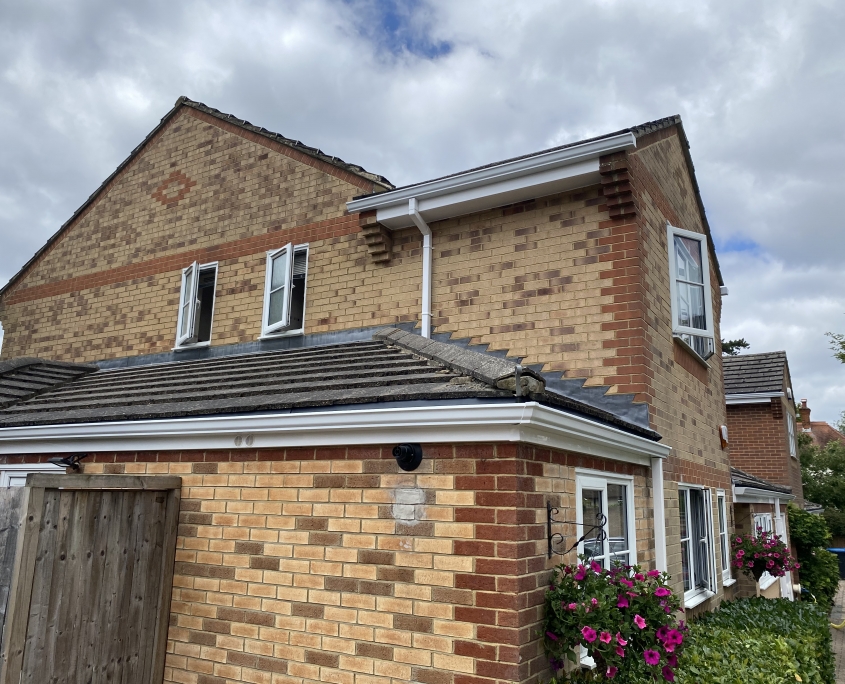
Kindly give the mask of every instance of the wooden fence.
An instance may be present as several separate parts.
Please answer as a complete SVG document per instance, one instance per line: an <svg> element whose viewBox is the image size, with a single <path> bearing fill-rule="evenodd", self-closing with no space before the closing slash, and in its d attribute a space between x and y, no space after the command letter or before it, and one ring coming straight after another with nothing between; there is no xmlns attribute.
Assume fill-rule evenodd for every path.
<svg viewBox="0 0 845 684"><path fill-rule="evenodd" d="M0 684L97 684L101 682L122 682L126 684L161 684L163 674L180 496L181 477L94 476L32 474L28 478L22 501L26 514L18 535L4 635Z"/></svg>
<svg viewBox="0 0 845 684"><path fill-rule="evenodd" d="M19 529L23 519L27 491L21 487L0 488L0 653L3 653L3 628L5 624L9 596L15 564Z"/></svg>

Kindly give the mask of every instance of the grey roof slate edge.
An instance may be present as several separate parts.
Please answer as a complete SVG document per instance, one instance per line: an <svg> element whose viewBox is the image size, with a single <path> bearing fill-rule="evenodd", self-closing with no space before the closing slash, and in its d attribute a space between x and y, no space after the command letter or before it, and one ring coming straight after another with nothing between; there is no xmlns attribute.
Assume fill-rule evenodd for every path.
<svg viewBox="0 0 845 684"><path fill-rule="evenodd" d="M644 404L633 404L631 395L605 395L606 388L582 388L554 378L555 374L539 373L533 369L523 366L523 375L542 383L534 386L529 395L531 399L576 413L610 426L640 435L657 442L663 437L651 428L648 421L648 406ZM372 338L394 344L425 358L444 364L453 370L470 376L494 386L504 386L503 380L514 376L518 360L496 357L470 349L460 340L455 344L424 338L416 334L391 328L386 328L375 333ZM594 405L601 393L605 407ZM571 382L584 383L580 380Z"/></svg>
<svg viewBox="0 0 845 684"><path fill-rule="evenodd" d="M733 485L747 487L788 494L792 494L792 487L776 484L748 473L735 467L731 467L731 479Z"/></svg>
<svg viewBox="0 0 845 684"><path fill-rule="evenodd" d="M317 148L313 148L263 128L255 126L248 122L210 107L202 103L191 100L185 96L180 96L174 105L162 118L159 122L71 216L19 270L0 290L0 298L51 246L59 237L98 197L115 177L120 174L169 121L182 106L187 106L268 138L369 180L382 185L387 189L392 189L393 185L383 177L366 171L360 166L347 163L336 157L327 155Z"/></svg>
<svg viewBox="0 0 845 684"><path fill-rule="evenodd" d="M36 357L17 357L6 361L0 362L0 376L3 376L31 365L43 365L74 370L90 372L98 369L97 364L84 364L71 362L47 360Z"/></svg>
<svg viewBox="0 0 845 684"><path fill-rule="evenodd" d="M563 378L560 372L542 371L543 364L530 364L525 367L544 379L546 390L565 397L579 403L616 416L624 421L650 431L649 404L634 401L634 396L630 394L607 394L608 386L598 386L584 387L586 378ZM505 350L487 350L488 344L472 345L470 338L453 338L450 333L434 333L433 337L439 341L464 348L471 348L483 354L506 358L514 363L521 363L521 357L508 357Z"/></svg>
<svg viewBox="0 0 845 684"><path fill-rule="evenodd" d="M784 369L788 372L788 363L785 350L752 354L744 354L732 356L723 356L723 366L724 388L726 394L748 394L784 391Z"/></svg>
<svg viewBox="0 0 845 684"><path fill-rule="evenodd" d="M385 326L370 326L360 328L259 340L251 342L193 348L180 351L100 360L95 363L102 370L223 357L290 349L301 349L370 340L374 331L381 330ZM412 330L417 322L397 323L395 327L405 330Z"/></svg>

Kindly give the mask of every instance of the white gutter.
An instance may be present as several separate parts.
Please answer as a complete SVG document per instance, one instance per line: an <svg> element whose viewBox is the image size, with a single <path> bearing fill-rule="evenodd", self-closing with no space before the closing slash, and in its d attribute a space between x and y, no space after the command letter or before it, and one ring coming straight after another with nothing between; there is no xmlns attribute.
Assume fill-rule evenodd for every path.
<svg viewBox="0 0 845 684"><path fill-rule="evenodd" d="M725 400L727 405L751 404L762 403L769 403L772 398L784 397L784 392L780 391L778 392L741 393L729 394L725 394Z"/></svg>
<svg viewBox="0 0 845 684"><path fill-rule="evenodd" d="M760 488L732 485L734 502L739 503L759 503L774 504L778 501L790 501L795 499L795 495Z"/></svg>
<svg viewBox="0 0 845 684"><path fill-rule="evenodd" d="M419 213L416 198L412 197L408 202L408 214L423 235L422 260L422 291L421 295L422 305L421 317L422 337L430 339L431 319L431 283L432 261L432 233L430 228Z"/></svg>
<svg viewBox="0 0 845 684"><path fill-rule="evenodd" d="M667 557L665 517L665 505L662 458L658 457L651 457L652 485L652 494L654 514L655 564L657 571L668 571Z"/></svg>
<svg viewBox="0 0 845 684"><path fill-rule="evenodd" d="M522 442L648 466L653 464L653 458L666 458L671 448L644 438L533 402L516 403L280 413L4 428L0 428L0 454L83 452L167 451L174 450L307 447L394 444L399 442L454 443Z"/></svg>

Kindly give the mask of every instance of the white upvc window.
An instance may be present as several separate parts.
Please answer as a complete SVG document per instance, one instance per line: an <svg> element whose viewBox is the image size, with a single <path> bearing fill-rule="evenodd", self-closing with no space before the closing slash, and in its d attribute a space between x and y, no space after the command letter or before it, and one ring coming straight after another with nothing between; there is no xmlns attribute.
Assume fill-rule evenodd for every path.
<svg viewBox="0 0 845 684"><path fill-rule="evenodd" d="M788 441L790 454L792 457L797 458L796 438L796 431L795 418L793 414L789 409L786 413L787 417Z"/></svg>
<svg viewBox="0 0 845 684"><path fill-rule="evenodd" d="M771 513L754 514L754 528L753 533L755 537L762 532L774 533L773 517ZM760 589L764 590L774 583L776 579L766 571L761 576L759 581Z"/></svg>
<svg viewBox="0 0 845 684"><path fill-rule="evenodd" d="M0 487L21 487L26 485L26 479L28 474L41 472L48 473L60 474L64 473L64 469L58 467L51 464L16 464L12 465L8 464L0 466Z"/></svg>
<svg viewBox="0 0 845 684"><path fill-rule="evenodd" d="M262 337L267 336L301 334L304 330L304 321L308 252L308 245L294 246L290 243L279 249L267 252L264 301L262 321Z"/></svg>
<svg viewBox="0 0 845 684"><path fill-rule="evenodd" d="M216 287L217 263L201 264L194 262L183 270L177 326L176 349L188 347L207 346L210 342Z"/></svg>
<svg viewBox="0 0 845 684"><path fill-rule="evenodd" d="M673 336L681 340L687 347L704 360L713 355L715 349L713 312L707 239L705 235L682 229L667 224L667 230L669 254L672 325Z"/></svg>
<svg viewBox="0 0 845 684"><path fill-rule="evenodd" d="M726 500L726 496L725 492L721 490L717 490L717 507L720 557L722 572L721 570L723 586L728 586L734 583L731 575L730 562L730 542L728 530L728 524Z"/></svg>
<svg viewBox="0 0 845 684"><path fill-rule="evenodd" d="M681 537L682 570L685 606L689 608L697 605L715 594L716 589L711 498L709 488L679 487L679 506Z"/></svg>
<svg viewBox="0 0 845 684"><path fill-rule="evenodd" d="M606 474L599 471L582 471L576 473L576 493L577 501L576 520L578 537L587 536L579 544L578 553L597 562L609 570L614 564L636 565L636 552L633 479L628 477ZM602 520L606 538L601 540L601 527L597 527Z"/></svg>

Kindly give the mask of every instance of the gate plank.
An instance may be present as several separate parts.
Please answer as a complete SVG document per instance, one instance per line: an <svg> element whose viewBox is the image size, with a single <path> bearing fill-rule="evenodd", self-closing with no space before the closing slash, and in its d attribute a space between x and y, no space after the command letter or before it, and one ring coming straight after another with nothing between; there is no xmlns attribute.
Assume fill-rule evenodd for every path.
<svg viewBox="0 0 845 684"><path fill-rule="evenodd" d="M0 489L0 653L2 653L4 628L7 612L7 608L15 566L15 561L18 548L19 529L22 523L26 501L27 490L22 487Z"/></svg>

